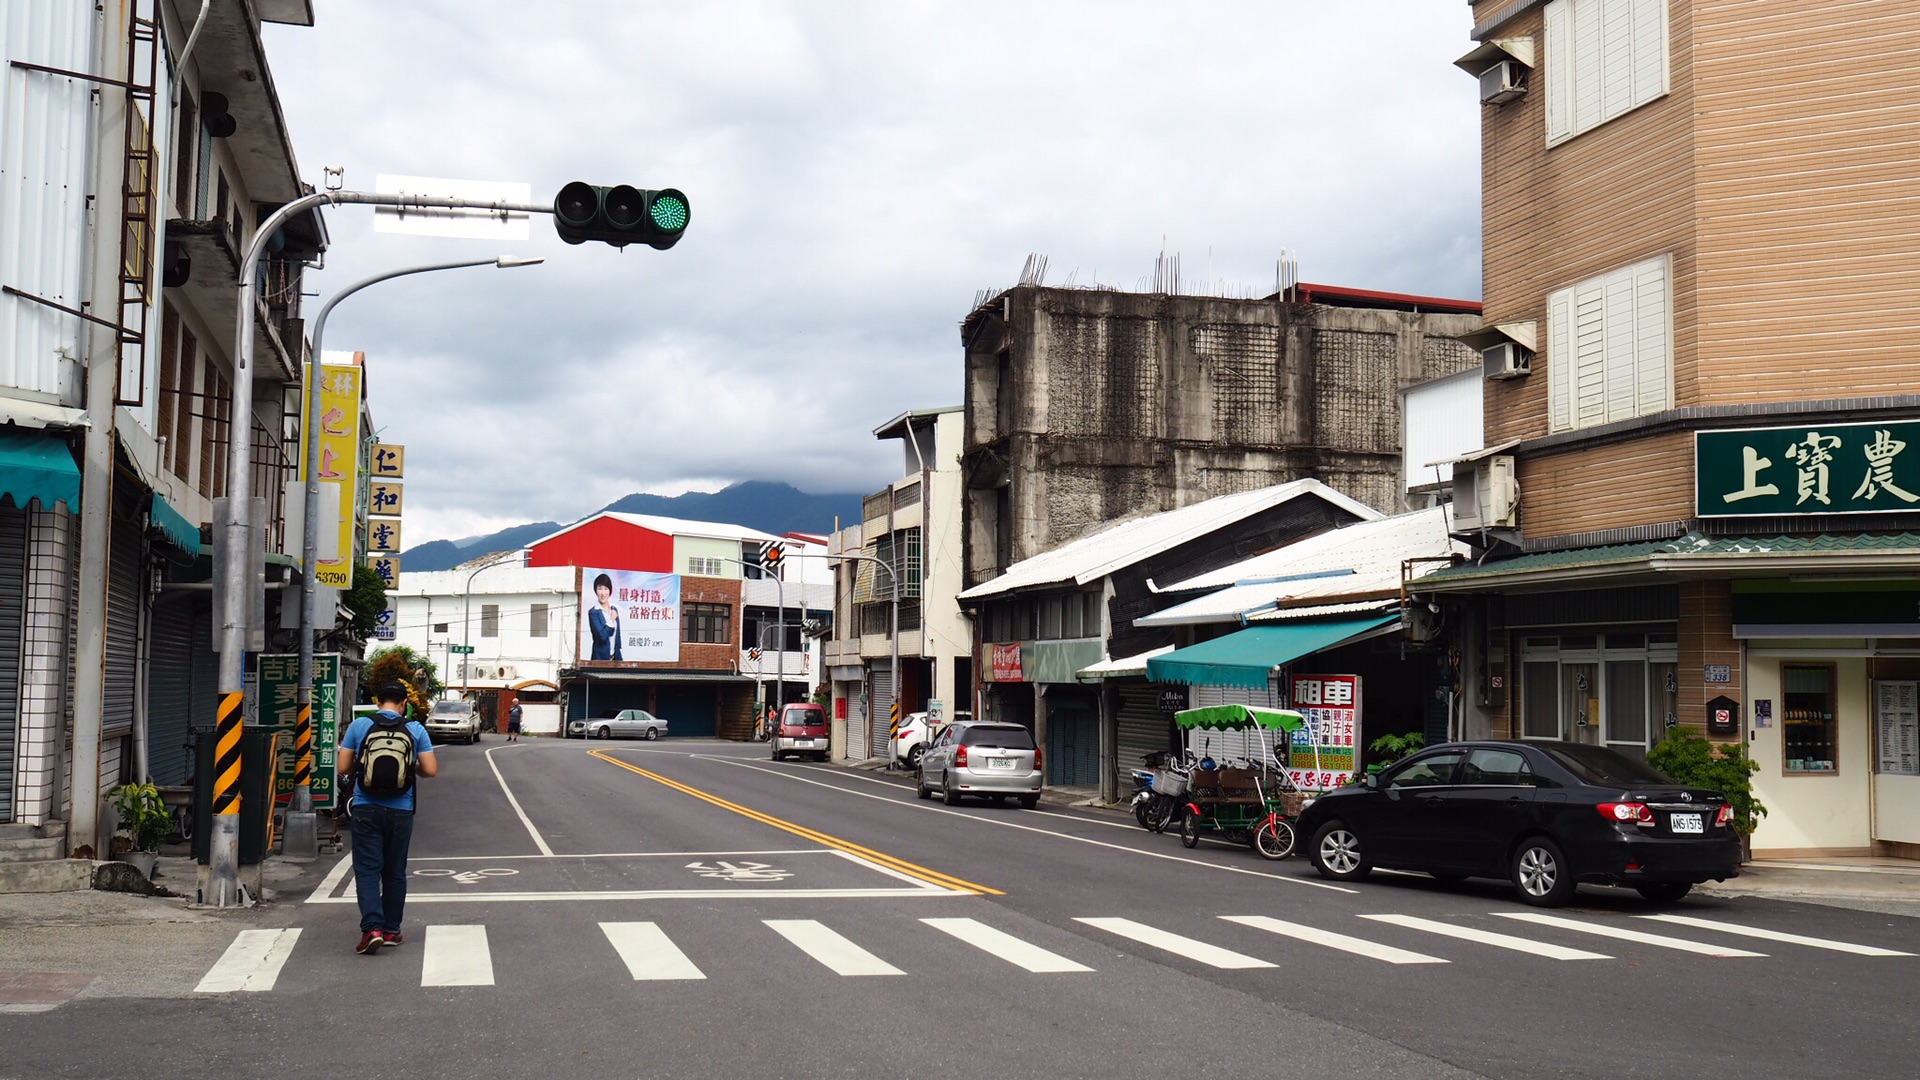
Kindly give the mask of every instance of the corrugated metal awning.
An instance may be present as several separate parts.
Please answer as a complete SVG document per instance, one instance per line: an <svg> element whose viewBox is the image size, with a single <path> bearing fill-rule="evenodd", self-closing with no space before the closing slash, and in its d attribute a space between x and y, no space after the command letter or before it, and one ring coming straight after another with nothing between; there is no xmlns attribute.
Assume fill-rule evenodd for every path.
<svg viewBox="0 0 1920 1080"><path fill-rule="evenodd" d="M1312 623L1296 623L1253 627L1147 660L1148 678L1156 682L1265 688L1274 668L1298 658L1332 647L1398 618L1398 614Z"/></svg>

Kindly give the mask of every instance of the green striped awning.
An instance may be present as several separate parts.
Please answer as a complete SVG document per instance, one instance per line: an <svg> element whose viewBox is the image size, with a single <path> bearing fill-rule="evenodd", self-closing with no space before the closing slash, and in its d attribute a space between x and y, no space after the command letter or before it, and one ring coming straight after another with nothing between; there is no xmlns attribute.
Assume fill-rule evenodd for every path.
<svg viewBox="0 0 1920 1080"><path fill-rule="evenodd" d="M1150 681L1202 685L1217 685L1265 688L1274 668L1298 658L1341 643L1360 634L1400 619L1399 613L1317 622L1295 622L1256 626L1146 660Z"/></svg>
<svg viewBox="0 0 1920 1080"><path fill-rule="evenodd" d="M152 498L149 513L151 525L162 533L168 542L189 559L198 558L201 549L199 528L176 510L160 495L156 494Z"/></svg>
<svg viewBox="0 0 1920 1080"><path fill-rule="evenodd" d="M80 473L64 439L41 431L0 431L0 495L11 497L16 505L24 508L36 497L44 509L52 510L56 503L65 502L69 513L79 513Z"/></svg>

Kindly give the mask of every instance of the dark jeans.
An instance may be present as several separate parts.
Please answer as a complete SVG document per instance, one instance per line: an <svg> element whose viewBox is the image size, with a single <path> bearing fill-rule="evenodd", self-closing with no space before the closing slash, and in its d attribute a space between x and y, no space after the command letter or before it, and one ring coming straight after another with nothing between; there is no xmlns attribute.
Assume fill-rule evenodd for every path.
<svg viewBox="0 0 1920 1080"><path fill-rule="evenodd" d="M406 893L407 860L414 819L414 812L371 805L353 805L352 810L352 854L362 931L376 930L399 931L401 924Z"/></svg>

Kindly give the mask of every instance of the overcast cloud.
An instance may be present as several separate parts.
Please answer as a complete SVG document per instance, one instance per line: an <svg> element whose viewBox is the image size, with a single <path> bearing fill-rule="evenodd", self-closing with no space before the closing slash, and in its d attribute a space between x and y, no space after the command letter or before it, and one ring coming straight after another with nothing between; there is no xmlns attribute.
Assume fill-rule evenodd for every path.
<svg viewBox="0 0 1920 1080"><path fill-rule="evenodd" d="M812 492L872 490L893 478L899 455L869 432L902 410L961 402L959 324L979 288L1013 285L1029 251L1050 257L1049 282L1141 284L1164 242L1189 280L1212 276L1266 294L1283 248L1296 254L1305 281L1463 297L1479 296L1478 108L1474 83L1450 63L1470 47L1466 5L1418 0L1210 3L636 3L497 0L326 0L314 28L268 27L269 54L304 174L317 185L324 165L345 166L347 187L372 191L377 173L526 181L543 201L568 180L682 188L693 207L688 234L671 252L561 244L544 217L507 254L548 258L541 268L444 272L380 285L342 304L330 321L327 347L367 352L372 411L386 438L409 446L407 546L544 518L571 519L633 490L672 494L743 479L781 480ZM308 309L356 279L397 265L491 255L499 245L375 234L369 209L330 211L331 248Z"/></svg>

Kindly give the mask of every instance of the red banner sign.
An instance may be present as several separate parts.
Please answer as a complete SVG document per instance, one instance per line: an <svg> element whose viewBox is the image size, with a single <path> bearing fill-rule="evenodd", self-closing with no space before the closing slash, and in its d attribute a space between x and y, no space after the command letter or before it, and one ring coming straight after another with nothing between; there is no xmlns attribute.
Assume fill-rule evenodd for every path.
<svg viewBox="0 0 1920 1080"><path fill-rule="evenodd" d="M991 661L992 679L996 682L1024 682L1021 664L1020 644L1016 643L991 645L992 652Z"/></svg>

